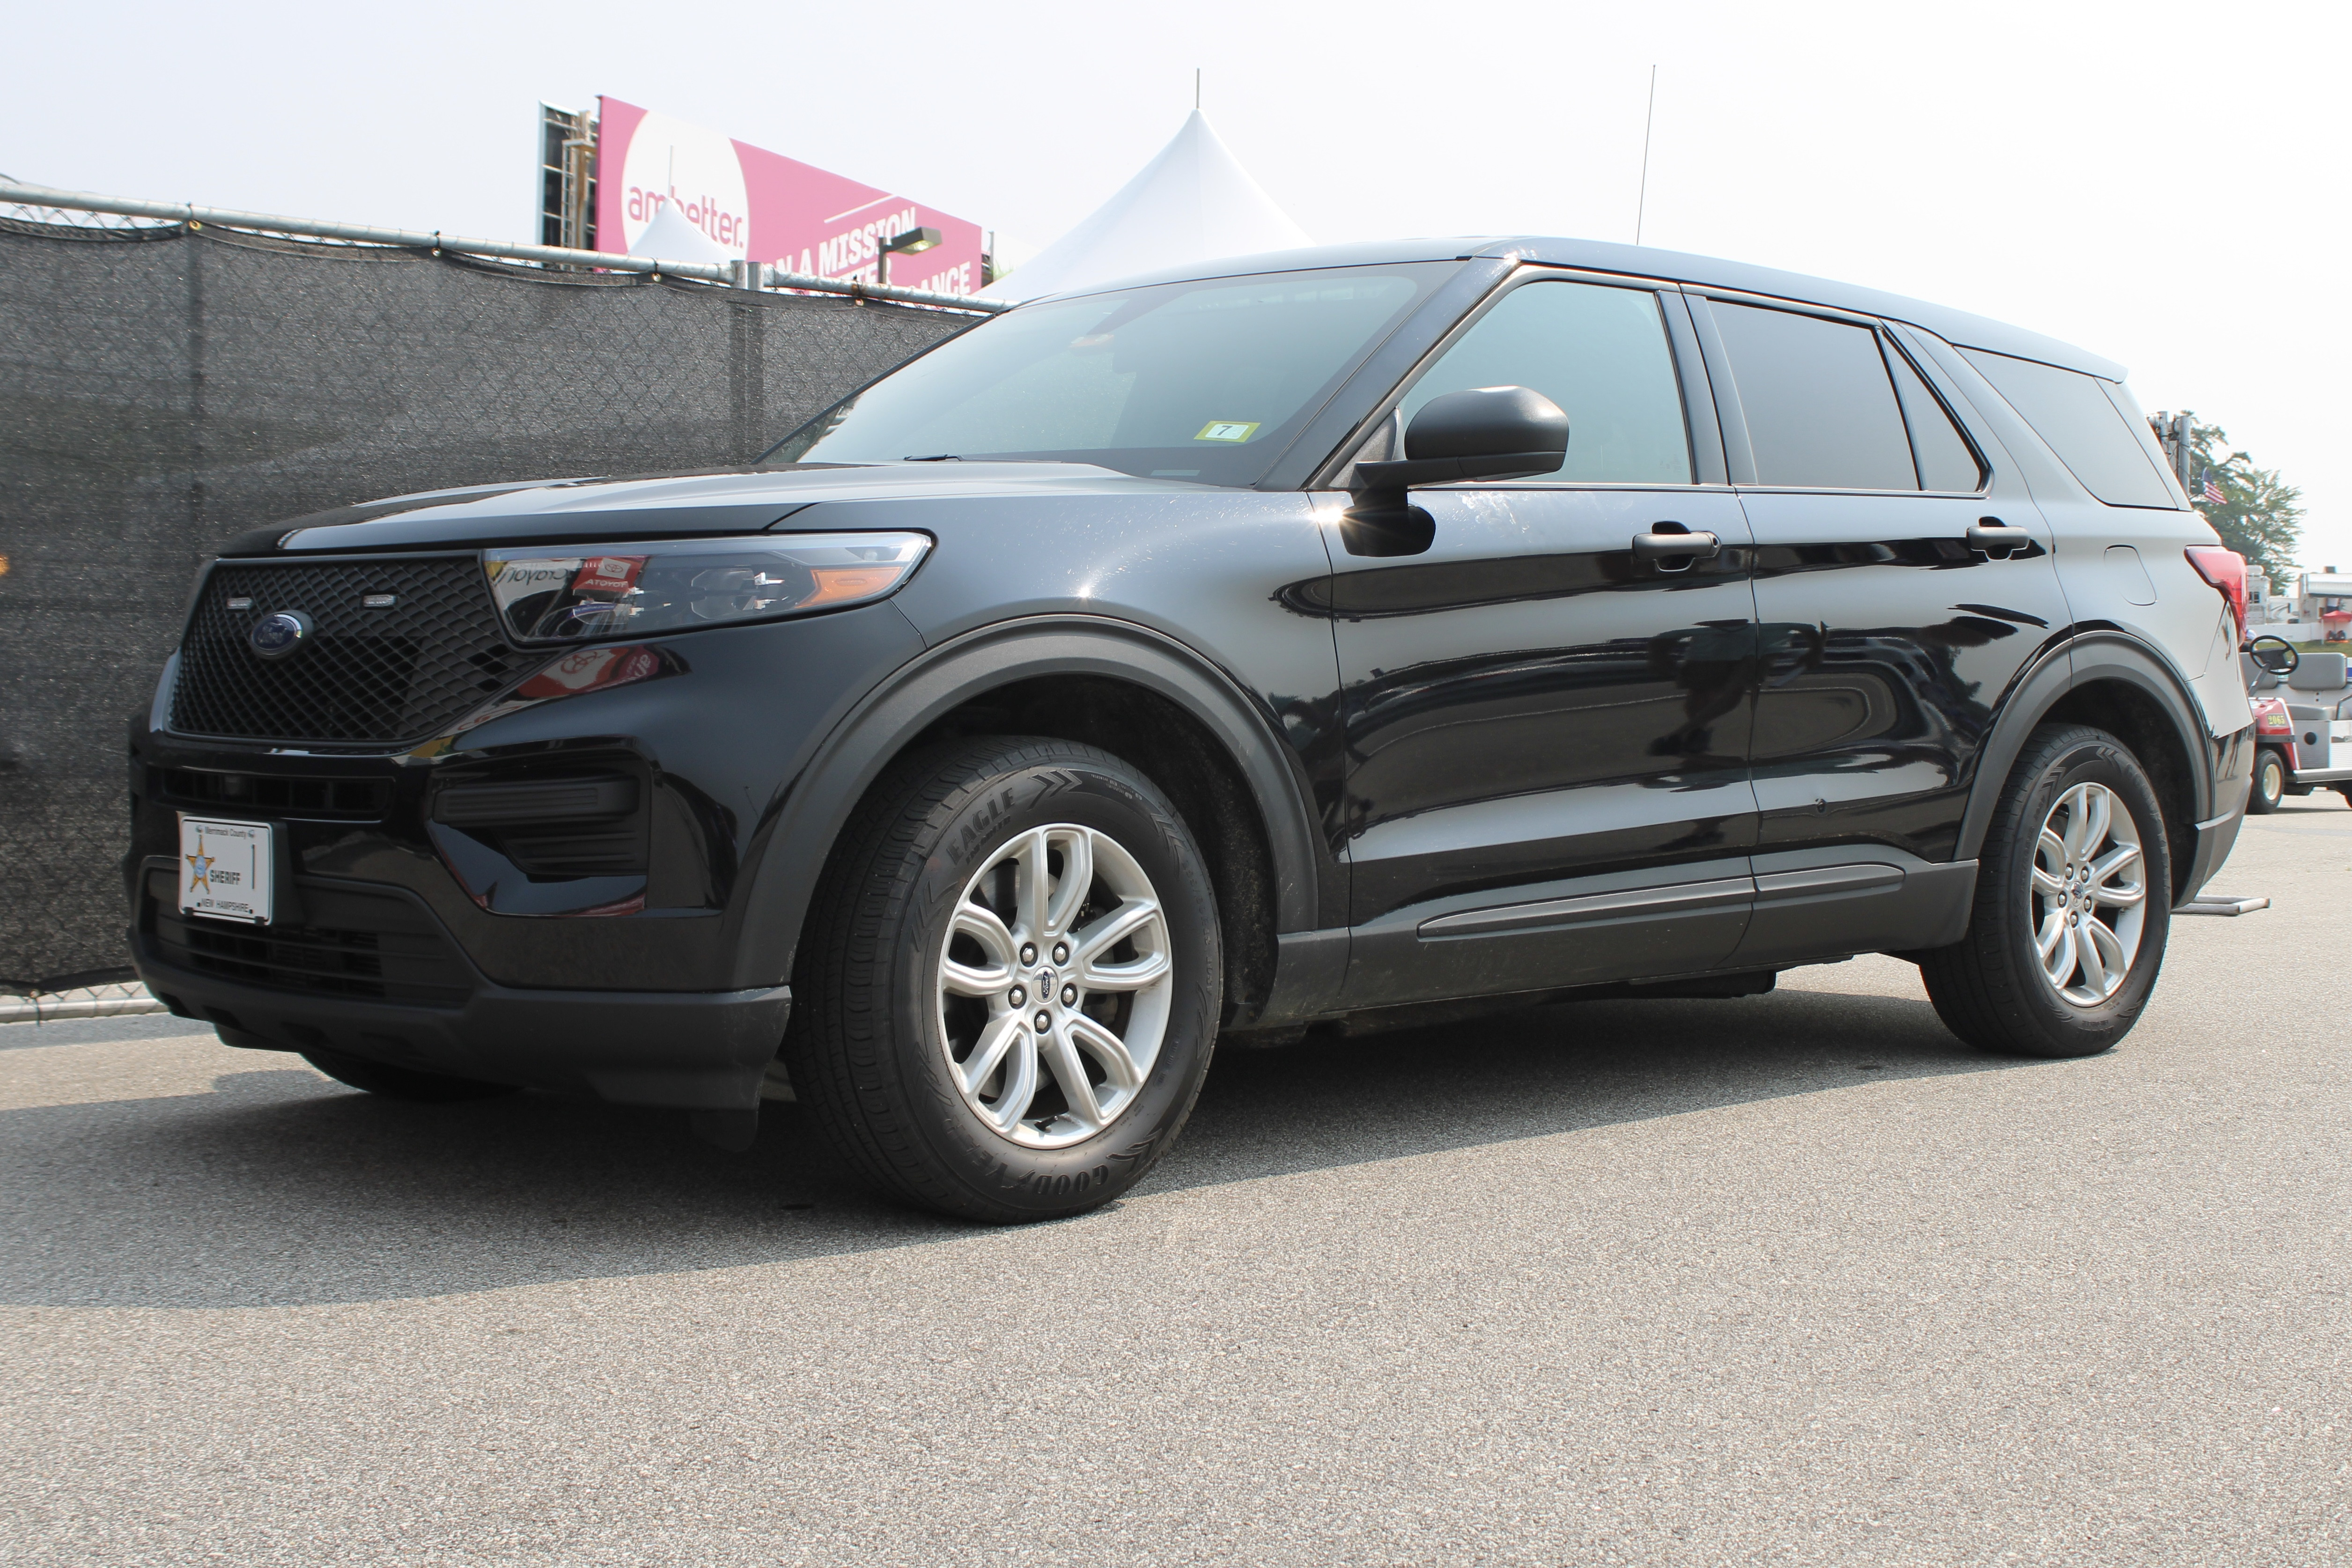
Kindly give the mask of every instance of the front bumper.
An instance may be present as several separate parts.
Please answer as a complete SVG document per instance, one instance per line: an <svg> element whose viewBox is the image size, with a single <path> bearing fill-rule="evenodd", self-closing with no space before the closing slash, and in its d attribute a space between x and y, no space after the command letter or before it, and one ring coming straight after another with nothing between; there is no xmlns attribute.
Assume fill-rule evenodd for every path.
<svg viewBox="0 0 2352 1568"><path fill-rule="evenodd" d="M353 905L398 901L397 919L374 919L362 945L341 926L246 927L182 916L156 895L174 882L168 862L151 863L130 939L135 966L150 990L178 1016L214 1023L231 1044L273 1050L324 1049L404 1067L490 1082L591 1094L614 1103L704 1110L752 1110L790 1016L788 986L719 992L529 989L499 985L472 965L421 901L392 889L302 878L299 889L312 919L349 919Z"/></svg>

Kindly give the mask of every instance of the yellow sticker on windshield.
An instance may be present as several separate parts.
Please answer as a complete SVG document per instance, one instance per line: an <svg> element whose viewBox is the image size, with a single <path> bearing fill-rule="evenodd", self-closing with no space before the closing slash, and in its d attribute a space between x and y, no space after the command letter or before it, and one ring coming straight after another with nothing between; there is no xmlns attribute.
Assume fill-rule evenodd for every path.
<svg viewBox="0 0 2352 1568"><path fill-rule="evenodd" d="M1259 422L1213 421L1202 427L1193 439L1197 441L1214 441L1238 443L1246 442L1259 427Z"/></svg>

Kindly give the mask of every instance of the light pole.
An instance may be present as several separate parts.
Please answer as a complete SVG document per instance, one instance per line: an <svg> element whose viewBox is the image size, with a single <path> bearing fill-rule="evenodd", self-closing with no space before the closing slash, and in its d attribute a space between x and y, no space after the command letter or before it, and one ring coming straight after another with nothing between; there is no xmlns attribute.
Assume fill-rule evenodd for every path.
<svg viewBox="0 0 2352 1568"><path fill-rule="evenodd" d="M939 246L943 239L939 228L926 226L905 231L881 243L877 254L877 286L887 286L888 257L893 254L918 254Z"/></svg>

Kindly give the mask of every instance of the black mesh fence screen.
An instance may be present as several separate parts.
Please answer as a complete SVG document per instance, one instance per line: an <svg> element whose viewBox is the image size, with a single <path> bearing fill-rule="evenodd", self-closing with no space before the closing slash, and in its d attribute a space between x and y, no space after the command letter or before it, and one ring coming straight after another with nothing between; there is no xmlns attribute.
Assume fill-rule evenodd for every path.
<svg viewBox="0 0 2352 1568"><path fill-rule="evenodd" d="M217 542L244 528L372 497L488 481L739 465L836 397L971 322L961 314L604 275L541 272L457 258L184 228L82 229L0 220L0 978L15 989L117 970L127 962L120 860L126 838L125 719L146 706L162 664L178 639L194 573Z"/></svg>

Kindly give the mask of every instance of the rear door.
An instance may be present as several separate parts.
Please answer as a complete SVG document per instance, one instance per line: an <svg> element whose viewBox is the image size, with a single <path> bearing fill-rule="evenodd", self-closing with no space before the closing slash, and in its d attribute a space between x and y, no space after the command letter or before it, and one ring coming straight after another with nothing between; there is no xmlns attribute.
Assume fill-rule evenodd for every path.
<svg viewBox="0 0 2352 1568"><path fill-rule="evenodd" d="M1756 821L1746 762L1755 690L1746 518L1727 484L1690 322L1677 296L1643 287L1539 277L1515 286L1478 316L1401 396L1401 422L1441 392L1513 383L1542 391L1570 415L1567 465L1543 479L1415 490L1437 523L1432 549L1407 561L1341 555L1329 591L1345 692L1348 831L1356 935L1347 1000L1363 1006L1710 968L1732 951L1747 921L1747 851ZM1635 536L1681 528L1713 539L1688 558L1637 559ZM1683 398L1686 375L1699 377L1696 436Z"/></svg>
<svg viewBox="0 0 2352 1568"><path fill-rule="evenodd" d="M2018 476L1995 465L1996 444L1971 434L1953 411L1958 402L1874 321L1760 300L1693 300L1714 373L1728 460L1756 544L1754 586L1763 672L1751 751L1758 803L1758 920L1737 956L1744 964L1922 944L1944 936L1974 884L1969 868L1935 869L1951 859L1981 749L2003 695L2068 623L2047 528Z"/></svg>

